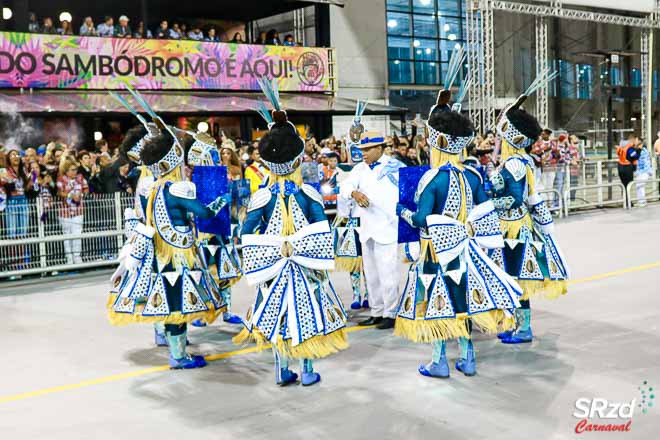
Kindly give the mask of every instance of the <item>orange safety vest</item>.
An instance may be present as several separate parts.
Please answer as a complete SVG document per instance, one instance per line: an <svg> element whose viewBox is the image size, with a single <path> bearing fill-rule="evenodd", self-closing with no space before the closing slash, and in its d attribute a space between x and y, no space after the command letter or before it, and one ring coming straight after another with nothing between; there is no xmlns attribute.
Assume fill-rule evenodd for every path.
<svg viewBox="0 0 660 440"><path fill-rule="evenodd" d="M618 159L618 163L622 165L629 165L633 164L627 159L627 154L629 150L629 149L633 147L633 144L628 144L623 147L618 147L617 150Z"/></svg>
<svg viewBox="0 0 660 440"><path fill-rule="evenodd" d="M334 171L327 167L328 166L323 166L322 172L323 176L323 181L325 182L330 181L331 178L336 174L336 170ZM326 195L323 197L325 201L334 202L336 202L337 196L336 194L329 194L331 195Z"/></svg>

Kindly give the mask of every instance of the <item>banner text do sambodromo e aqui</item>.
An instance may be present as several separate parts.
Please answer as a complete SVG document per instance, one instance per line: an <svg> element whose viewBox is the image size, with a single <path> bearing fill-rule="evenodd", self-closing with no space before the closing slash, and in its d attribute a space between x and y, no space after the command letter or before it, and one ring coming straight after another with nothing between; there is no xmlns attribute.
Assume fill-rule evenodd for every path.
<svg viewBox="0 0 660 440"><path fill-rule="evenodd" d="M0 88L122 89L127 81L139 89L259 90L257 79L263 76L277 79L280 91L318 92L331 91L328 77L328 49L318 48L255 45L172 40L106 38L31 34L0 31Z"/></svg>

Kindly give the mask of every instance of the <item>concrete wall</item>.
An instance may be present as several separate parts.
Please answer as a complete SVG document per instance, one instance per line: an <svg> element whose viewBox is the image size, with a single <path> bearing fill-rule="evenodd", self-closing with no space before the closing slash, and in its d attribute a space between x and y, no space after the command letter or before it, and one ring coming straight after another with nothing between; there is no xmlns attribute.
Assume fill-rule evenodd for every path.
<svg viewBox="0 0 660 440"><path fill-rule="evenodd" d="M365 99L375 103L387 104L387 50L385 0L347 0L344 8L330 7L331 46L337 49L337 60L339 87L338 96L354 99ZM366 117L363 123L367 129L387 131L388 117ZM333 132L338 136L346 134L352 120L352 117L333 117Z"/></svg>

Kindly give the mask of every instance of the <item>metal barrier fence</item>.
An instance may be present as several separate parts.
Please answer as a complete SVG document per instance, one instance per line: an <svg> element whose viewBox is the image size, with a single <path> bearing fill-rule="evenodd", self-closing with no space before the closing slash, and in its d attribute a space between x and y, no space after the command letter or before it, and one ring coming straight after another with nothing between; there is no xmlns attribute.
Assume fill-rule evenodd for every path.
<svg viewBox="0 0 660 440"><path fill-rule="evenodd" d="M628 184L626 188L627 200L627 209L632 209L634 200L636 202L642 199L643 194L644 203L650 200L660 200L660 178L651 178L644 180L636 180ZM635 188L635 193L633 194L632 188ZM644 190L642 194L641 188Z"/></svg>
<svg viewBox="0 0 660 440"><path fill-rule="evenodd" d="M118 252L123 244L123 213L125 208L134 206L134 196L126 193L109 194L91 194L84 197L79 212L65 201L39 197L15 204L10 198L4 211L0 212L0 279L15 276L64 271L115 265ZM567 165L558 173L555 167L553 180L541 174L537 177L539 193L547 199L549 209L560 217L566 216L572 211L611 205L620 205L628 209L636 198L632 190L638 182L632 182L626 189L618 180L616 161L585 162L575 166ZM660 179L654 178L645 182L647 200L660 199ZM553 184L552 188L544 188L543 183ZM608 175L612 175L612 183L607 183ZM328 215L335 210L327 210Z"/></svg>
<svg viewBox="0 0 660 440"><path fill-rule="evenodd" d="M0 215L0 277L5 277L72 270L115 264L118 252L123 243L123 212L126 207L133 206L134 196L124 193L86 195L79 206L64 201L41 197L14 202L10 199L5 210Z"/></svg>

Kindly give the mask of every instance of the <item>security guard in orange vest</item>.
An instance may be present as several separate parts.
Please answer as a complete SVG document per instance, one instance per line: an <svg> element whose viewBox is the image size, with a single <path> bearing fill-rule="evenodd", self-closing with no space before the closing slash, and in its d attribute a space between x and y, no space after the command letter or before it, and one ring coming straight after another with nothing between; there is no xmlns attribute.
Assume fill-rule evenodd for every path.
<svg viewBox="0 0 660 440"><path fill-rule="evenodd" d="M622 184L626 187L634 178L635 165L639 157L639 150L640 140L638 136L634 134L631 134L628 139L628 143L622 147L621 146L617 147L618 165L618 173Z"/></svg>

